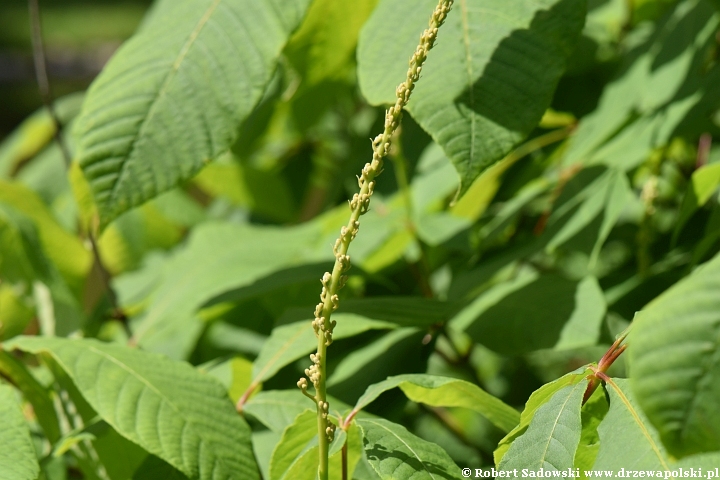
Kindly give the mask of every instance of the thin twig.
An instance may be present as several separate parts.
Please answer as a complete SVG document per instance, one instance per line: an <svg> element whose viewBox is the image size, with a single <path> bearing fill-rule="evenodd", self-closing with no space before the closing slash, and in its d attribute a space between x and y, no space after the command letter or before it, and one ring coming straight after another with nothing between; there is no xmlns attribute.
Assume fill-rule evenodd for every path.
<svg viewBox="0 0 720 480"><path fill-rule="evenodd" d="M28 0L29 14L30 18L33 50L33 57L39 92L43 102L54 124L54 137L61 151L65 165L69 169L72 162L72 155L62 135L63 125L54 107L54 101L47 71L47 64L43 38L39 4L37 0ZM102 262L96 240L90 231L88 235L94 259L107 292L110 303L113 311L111 317L121 322L129 336L132 336L127 323L127 318L118 304L117 296L111 285L111 275Z"/></svg>
<svg viewBox="0 0 720 480"><path fill-rule="evenodd" d="M68 148L61 134L62 124L54 107L53 98L47 72L47 65L42 33L40 13L38 0L28 0L29 13L30 17L34 64L39 91L43 102L54 124L54 136L61 150L67 168L69 168L72 158Z"/></svg>

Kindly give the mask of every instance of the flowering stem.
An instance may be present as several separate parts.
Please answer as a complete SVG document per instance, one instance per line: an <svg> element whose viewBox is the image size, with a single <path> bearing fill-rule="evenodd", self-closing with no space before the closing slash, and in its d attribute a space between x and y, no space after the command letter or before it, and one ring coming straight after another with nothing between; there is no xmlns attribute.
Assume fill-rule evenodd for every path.
<svg viewBox="0 0 720 480"><path fill-rule="evenodd" d="M410 61L406 80L396 88L396 103L386 111L384 131L372 141L373 153L372 161L364 166L358 180L360 192L355 194L350 202L351 214L347 225L341 228L340 235L333 247L335 262L332 273L326 272L322 279L321 301L315 309L315 318L312 324L318 340L317 352L310 356L312 364L305 372L307 379L303 377L298 382L298 387L316 403L319 451L318 480L328 480L328 458L329 444L333 440L336 425L328 421L329 406L326 395L326 356L327 348L332 342L332 334L336 322L330 320L331 314L338 306L338 293L347 280L346 272L350 268L349 245L358 233L360 216L368 211L370 201L375 185L375 179L382 171L383 160L390 150L391 139L400 124L403 107L408 103L412 91L420 76L422 66L437 37L438 29L444 21L454 0L440 0L430 19L429 27L423 32L418 46ZM308 393L308 378L314 387L315 395Z"/></svg>

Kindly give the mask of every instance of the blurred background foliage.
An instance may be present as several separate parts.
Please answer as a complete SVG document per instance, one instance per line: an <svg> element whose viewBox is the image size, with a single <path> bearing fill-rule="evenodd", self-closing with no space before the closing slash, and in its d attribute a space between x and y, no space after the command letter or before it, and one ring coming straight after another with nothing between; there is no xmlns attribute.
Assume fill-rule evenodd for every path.
<svg viewBox="0 0 720 480"><path fill-rule="evenodd" d="M482 174L457 201L458 175L441 149L408 114L351 253L354 265L337 320L355 322L354 331L338 332L332 348L329 393L351 405L369 384L397 373L426 372L468 379L517 407L540 385L598 358L643 306L719 251L720 243L720 149L715 146L720 122L719 14L711 0L589 0L587 21L545 116L522 145ZM372 154L368 139L382 129L383 109L367 104L358 84L356 50L358 35L376 2L351 2L342 9L328 1L315 0L302 26L291 38L263 98L243 125L230 151L206 165L194 178L114 220L98 240L100 259L94 258L84 229L89 193L76 167L68 174L35 82L27 5L13 0L0 3L0 333L5 340L23 332L64 336L75 333L136 346L191 362L223 379L235 401L252 384L271 390L294 386L312 345L287 342L308 327L321 276L332 258L331 243L348 216L346 202L357 189L355 176ZM72 124L81 107L84 91L119 45L134 33L149 7L149 1L41 1L49 75L65 139L73 147ZM388 419L400 419L420 436L440 443L461 466L487 466L501 433L473 411L421 407L390 391L374 409ZM257 423L261 470L269 461L267 430ZM268 354L290 344L288 357L268 367Z"/></svg>

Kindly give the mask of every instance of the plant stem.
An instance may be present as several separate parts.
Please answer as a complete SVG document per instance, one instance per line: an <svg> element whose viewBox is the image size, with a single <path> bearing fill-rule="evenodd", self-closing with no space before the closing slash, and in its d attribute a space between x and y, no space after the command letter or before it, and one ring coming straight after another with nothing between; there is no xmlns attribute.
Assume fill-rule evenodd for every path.
<svg viewBox="0 0 720 480"><path fill-rule="evenodd" d="M61 133L62 125L53 104L53 99L47 72L47 64L42 33L40 13L38 0L28 0L28 4L31 27L31 36L33 51L33 57L38 87L43 103L48 111L55 128L54 131L54 136L62 152L66 167L70 167L71 157L69 150L62 137Z"/></svg>
<svg viewBox="0 0 720 480"><path fill-rule="evenodd" d="M430 19L428 28L422 33L419 45L411 58L406 80L396 88L396 103L386 111L384 131L372 141L373 153L372 161L365 165L358 179L360 192L355 194L350 202L351 214L347 225L341 228L340 235L333 247L335 262L332 273L326 272L322 279L321 301L315 309L315 318L312 324L318 340L317 352L310 356L312 364L305 372L307 379L303 377L298 382L298 388L316 403L319 451L318 474L319 480L328 480L328 460L329 444L333 440L336 425L328 421L329 406L326 394L326 356L327 348L332 342L332 333L336 322L330 320L332 312L337 309L339 300L338 293L348 279L344 274L350 268L349 245L358 233L360 216L368 211L371 196L375 186L375 179L382 171L383 158L390 152L391 140L400 123L403 109L409 100L413 89L420 76L422 66L437 37L438 29L444 21L454 0L440 0ZM314 396L307 392L308 378L316 391Z"/></svg>

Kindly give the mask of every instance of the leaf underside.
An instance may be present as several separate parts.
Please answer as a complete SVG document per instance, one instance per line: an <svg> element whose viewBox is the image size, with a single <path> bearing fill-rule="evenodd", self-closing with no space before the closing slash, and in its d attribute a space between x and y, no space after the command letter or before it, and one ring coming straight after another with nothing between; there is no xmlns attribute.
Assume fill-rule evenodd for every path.
<svg viewBox="0 0 720 480"><path fill-rule="evenodd" d="M422 76L407 108L414 118L443 148L454 164L461 178L461 193L465 192L482 172L506 154L536 126L550 102L557 83L565 68L565 62L573 50L584 21L586 3L573 0L489 0L481 2L457 0L439 33L437 44L423 67ZM383 0L376 8L361 33L358 51L359 81L364 96L373 104L393 103L395 87L404 79L409 52L413 52L436 0Z"/></svg>

